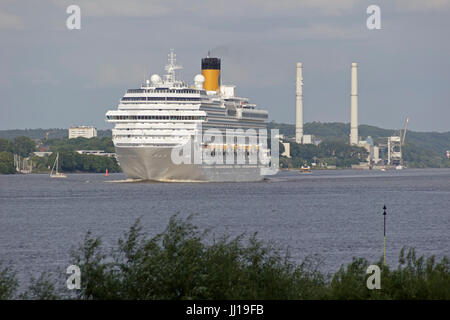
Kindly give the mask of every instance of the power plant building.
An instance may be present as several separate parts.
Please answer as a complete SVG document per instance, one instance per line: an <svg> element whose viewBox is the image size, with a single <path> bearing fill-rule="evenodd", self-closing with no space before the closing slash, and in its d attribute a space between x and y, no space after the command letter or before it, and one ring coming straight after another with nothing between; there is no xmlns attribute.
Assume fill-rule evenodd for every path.
<svg viewBox="0 0 450 320"><path fill-rule="evenodd" d="M305 144L316 144L316 140L314 135L303 135L302 143Z"/></svg>

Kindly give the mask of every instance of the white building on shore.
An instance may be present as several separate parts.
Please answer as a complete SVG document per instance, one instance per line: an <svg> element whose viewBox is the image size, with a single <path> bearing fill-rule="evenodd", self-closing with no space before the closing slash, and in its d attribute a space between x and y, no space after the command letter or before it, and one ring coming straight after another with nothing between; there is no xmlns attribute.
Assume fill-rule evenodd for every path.
<svg viewBox="0 0 450 320"><path fill-rule="evenodd" d="M81 137L86 138L90 138L97 137L97 131L95 127L87 126L75 126L69 128L69 134L68 138L71 139Z"/></svg>

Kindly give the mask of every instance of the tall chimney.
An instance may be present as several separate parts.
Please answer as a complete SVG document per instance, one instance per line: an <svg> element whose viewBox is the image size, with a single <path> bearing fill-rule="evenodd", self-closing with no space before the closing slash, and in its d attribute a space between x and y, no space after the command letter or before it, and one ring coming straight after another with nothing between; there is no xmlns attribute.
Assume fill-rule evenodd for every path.
<svg viewBox="0 0 450 320"><path fill-rule="evenodd" d="M359 141L358 128L358 90L357 85L358 87L357 80L357 63L352 63L351 70L351 112L350 145L357 145Z"/></svg>
<svg viewBox="0 0 450 320"><path fill-rule="evenodd" d="M302 143L303 133L303 112L302 89L303 84L302 69L302 63L298 62L296 67L297 71L296 84L296 142L298 143Z"/></svg>

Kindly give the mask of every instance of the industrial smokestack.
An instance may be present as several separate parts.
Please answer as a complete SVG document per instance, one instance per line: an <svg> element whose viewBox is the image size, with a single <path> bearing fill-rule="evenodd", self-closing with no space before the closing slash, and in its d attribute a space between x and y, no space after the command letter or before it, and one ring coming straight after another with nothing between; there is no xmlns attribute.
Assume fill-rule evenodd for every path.
<svg viewBox="0 0 450 320"><path fill-rule="evenodd" d="M303 112L302 89L303 82L302 71L302 63L297 63L297 67L296 90L296 142L298 143L302 143L303 135Z"/></svg>
<svg viewBox="0 0 450 320"><path fill-rule="evenodd" d="M358 95L357 72L357 63L352 63L351 70L351 112L350 145L357 145L359 141L358 128Z"/></svg>

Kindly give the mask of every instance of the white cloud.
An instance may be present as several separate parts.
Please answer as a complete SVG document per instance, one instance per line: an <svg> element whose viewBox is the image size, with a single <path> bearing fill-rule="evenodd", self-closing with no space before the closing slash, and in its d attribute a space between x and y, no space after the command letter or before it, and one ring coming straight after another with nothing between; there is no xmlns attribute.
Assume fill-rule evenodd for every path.
<svg viewBox="0 0 450 320"><path fill-rule="evenodd" d="M180 7L192 13L200 15L202 18L207 17L224 17L222 16L250 18L257 16L262 17L266 16L285 15L295 15L300 16L305 14L304 10L314 10L321 14L328 15L339 15L354 8L358 1L356 0L342 0L338 1L334 0L271 0L267 1L257 0L215 0L211 1L197 0L191 0L188 7L180 4ZM174 6L172 1L172 8Z"/></svg>
<svg viewBox="0 0 450 320"><path fill-rule="evenodd" d="M75 3L80 6L82 15L93 16L97 17L106 16L133 17L145 17L165 15L170 11L170 6L169 1L157 1L127 0L126 1L120 0L79 0ZM53 0L53 3L58 6L65 7L74 4L74 0Z"/></svg>
<svg viewBox="0 0 450 320"><path fill-rule="evenodd" d="M354 8L357 3L357 0L342 0L338 1L334 0L290 0L270 1L266 1L250 0L247 2L256 6L260 6L265 11L269 13L280 12L288 12L291 10L296 10L308 8L312 9L316 9L320 12L324 14L337 15Z"/></svg>
<svg viewBox="0 0 450 320"><path fill-rule="evenodd" d="M59 80L49 70L36 67L34 68L27 68L21 71L17 74L19 81L23 81L27 83L29 82L33 85L55 85L59 84Z"/></svg>
<svg viewBox="0 0 450 320"><path fill-rule="evenodd" d="M337 15L354 8L358 1L354 0L272 0L268 1L254 0L192 0L188 1L182 0L100 0L79 0L75 3L81 7L82 13L91 16L105 16L140 17L161 16L177 14L193 14L203 18L207 17L228 16L246 16L251 17L255 15L294 14L301 14L303 9L312 9L326 15ZM53 0L53 3L58 6L65 7L74 4L74 0Z"/></svg>
<svg viewBox="0 0 450 320"><path fill-rule="evenodd" d="M145 82L144 81L148 76L148 72L143 64L128 64L118 65L108 64L104 64L99 66L95 74L93 86L96 87L110 87L119 86L126 87L130 85L139 85L139 81Z"/></svg>
<svg viewBox="0 0 450 320"><path fill-rule="evenodd" d="M19 17L15 15L3 12L0 12L0 30L22 29L23 29L24 25L24 24L23 20Z"/></svg>
<svg viewBox="0 0 450 320"><path fill-rule="evenodd" d="M416 12L425 11L436 11L445 9L445 10L450 8L450 0L397 0L397 6L399 10L418 11Z"/></svg>
<svg viewBox="0 0 450 320"><path fill-rule="evenodd" d="M269 37L280 40L281 39L289 40L293 41L295 40L316 39L351 39L362 38L365 36L360 32L360 28L356 26L343 27L330 24L319 23L321 24L316 24L305 27L279 28L274 28L264 35L265 40Z"/></svg>

